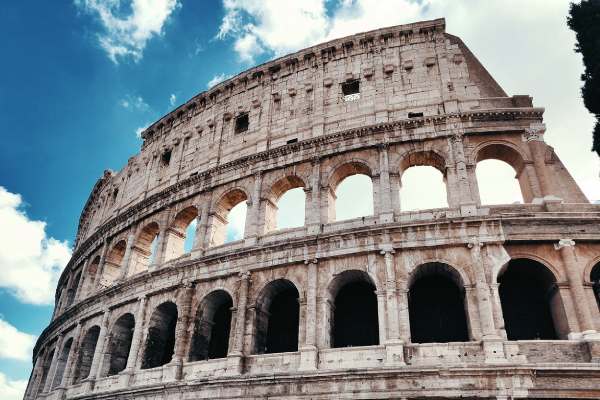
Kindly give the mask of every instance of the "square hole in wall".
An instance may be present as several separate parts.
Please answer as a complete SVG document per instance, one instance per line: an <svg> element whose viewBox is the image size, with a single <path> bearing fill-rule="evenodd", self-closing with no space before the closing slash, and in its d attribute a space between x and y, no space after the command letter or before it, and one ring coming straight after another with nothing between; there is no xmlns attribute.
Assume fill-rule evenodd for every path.
<svg viewBox="0 0 600 400"><path fill-rule="evenodd" d="M247 131L249 127L249 117L248 113L243 113L236 117L235 122L235 133L241 133Z"/></svg>
<svg viewBox="0 0 600 400"><path fill-rule="evenodd" d="M172 151L170 150L168 150L164 152L161 157L161 164L164 166L168 166L170 163Z"/></svg>

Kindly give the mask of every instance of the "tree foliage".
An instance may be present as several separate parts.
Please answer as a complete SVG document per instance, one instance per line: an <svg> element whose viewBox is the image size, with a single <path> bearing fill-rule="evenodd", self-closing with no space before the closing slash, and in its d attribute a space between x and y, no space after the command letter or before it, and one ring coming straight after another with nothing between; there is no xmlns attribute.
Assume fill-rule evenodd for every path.
<svg viewBox="0 0 600 400"><path fill-rule="evenodd" d="M582 54L585 70L581 77L583 82L582 93L583 100L586 107L596 118L596 123L593 134L594 139L592 150L596 151L600 157L600 0L581 0L581 3L571 3L569 15L567 21L569 28L575 32L577 41L575 51Z"/></svg>

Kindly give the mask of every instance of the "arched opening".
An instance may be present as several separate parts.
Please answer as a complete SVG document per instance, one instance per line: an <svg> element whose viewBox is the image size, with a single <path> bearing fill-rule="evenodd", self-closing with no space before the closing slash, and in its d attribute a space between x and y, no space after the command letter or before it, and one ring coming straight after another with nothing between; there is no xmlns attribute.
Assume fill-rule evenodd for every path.
<svg viewBox="0 0 600 400"><path fill-rule="evenodd" d="M481 203L485 205L523 203L523 199L518 179L516 177L516 172L510 165L503 161L492 159L487 159L477 163L476 169L476 173Z"/></svg>
<svg viewBox="0 0 600 400"><path fill-rule="evenodd" d="M145 350L142 365L142 369L146 369L158 367L166 364L170 362L174 353L176 325L178 316L177 306L171 301L160 304L154 311L150 320L146 341Z"/></svg>
<svg viewBox="0 0 600 400"><path fill-rule="evenodd" d="M349 162L337 168L330 179L330 187L328 195L328 207L329 221L339 221L374 215L374 210L372 173L368 166L362 163L356 162Z"/></svg>
<svg viewBox="0 0 600 400"><path fill-rule="evenodd" d="M82 286L82 299L90 293L96 281L97 277L98 270L100 262L100 256L96 256L90 263L86 271L86 275L83 281Z"/></svg>
<svg viewBox="0 0 600 400"><path fill-rule="evenodd" d="M222 290L217 290L206 296L201 303L196 314L189 358L189 361L195 361L219 358L223 358L227 356L229 342L231 322L231 309L234 305L230 295L226 292Z"/></svg>
<svg viewBox="0 0 600 400"><path fill-rule="evenodd" d="M69 356L73 342L73 338L69 338L65 343L60 354L58 358L53 381L52 384L52 389L59 387L61 385L65 371L65 369Z"/></svg>
<svg viewBox="0 0 600 400"><path fill-rule="evenodd" d="M556 281L553 273L540 263L536 261L522 258L511 260L498 278L500 297L507 336L509 340L559 339L557 331L568 331L561 298L556 286Z"/></svg>
<svg viewBox="0 0 600 400"><path fill-rule="evenodd" d="M265 201L265 232L287 228L299 227L304 225L305 209L305 205L306 197L303 189L305 183L298 177L293 175L284 177L273 184L272 188Z"/></svg>
<svg viewBox="0 0 600 400"><path fill-rule="evenodd" d="M216 246L234 241L243 239L244 235L247 210L247 203L248 197L241 189L234 189L223 196L217 204L211 219L211 245Z"/></svg>
<svg viewBox="0 0 600 400"><path fill-rule="evenodd" d="M600 312L600 262L593 267L593 268L590 275L590 279L592 283L593 292L596 299L599 310Z"/></svg>
<svg viewBox="0 0 600 400"><path fill-rule="evenodd" d="M401 189L400 190L400 202L402 211L410 211L440 208L447 208L449 203L446 185L446 164L444 158L433 151L429 150L427 151L418 151L410 153L404 156L399 167Z"/></svg>
<svg viewBox="0 0 600 400"><path fill-rule="evenodd" d="M86 333L82 341L78 354L77 363L74 372L73 382L77 383L89 376L94 355L100 331L100 326L92 326Z"/></svg>
<svg viewBox="0 0 600 400"><path fill-rule="evenodd" d="M79 284L81 277L81 271L78 271L71 279L69 283L69 287L67 291L67 296L66 305L65 309L72 305L75 299L79 285Z"/></svg>
<svg viewBox="0 0 600 400"><path fill-rule="evenodd" d="M263 289L257 301L256 312L255 353L260 354L269 353L294 352L298 350L299 314L299 293L294 284L287 280L283 279L279 279L269 283Z"/></svg>
<svg viewBox="0 0 600 400"><path fill-rule="evenodd" d="M353 270L343 272L337 276L330 289L330 293L334 301L332 333L331 337L332 347L337 348L345 347L379 345L379 333L376 288L368 274L362 271Z"/></svg>
<svg viewBox="0 0 600 400"><path fill-rule="evenodd" d="M114 325L110 334L109 342L106 357L108 360L103 365L105 370L100 376L111 376L117 374L126 368L132 342L135 324L134 315L127 313L118 318Z"/></svg>
<svg viewBox="0 0 600 400"><path fill-rule="evenodd" d="M430 166L416 166L408 168L402 175L400 195L402 211L411 211L440 208L448 208L447 190L444 175L437 169Z"/></svg>
<svg viewBox="0 0 600 400"><path fill-rule="evenodd" d="M165 261L177 258L191 251L195 241L197 223L198 211L195 206L189 206L178 213L175 218L170 228L166 233L166 238Z"/></svg>
<svg viewBox="0 0 600 400"><path fill-rule="evenodd" d="M529 181L522 156L516 150L509 146L504 144L490 144L478 150L476 158L476 170L477 184L479 191L481 204L510 204L520 202L531 202L533 195L531 192Z"/></svg>
<svg viewBox="0 0 600 400"><path fill-rule="evenodd" d="M35 391L36 396L43 392L48 376L49 371L51 366L51 363L54 357L55 349L52 349L46 356L43 360L41 371L41 378L39 383Z"/></svg>
<svg viewBox="0 0 600 400"><path fill-rule="evenodd" d="M101 287L107 287L113 284L120 277L123 260L125 254L126 248L126 242L123 240L117 242L108 253L106 257L103 269L102 278L100 284Z"/></svg>
<svg viewBox="0 0 600 400"><path fill-rule="evenodd" d="M156 222L152 222L144 227L139 234L136 241L135 246L132 247L131 252L131 260L129 270L129 275L134 275L148 270L149 266L153 263L158 252L157 245L158 242L159 226Z"/></svg>
<svg viewBox="0 0 600 400"><path fill-rule="evenodd" d="M409 314L411 337L412 343L434 343L465 342L469 340L468 326L467 322L464 295L464 285L457 271L446 264L440 263L428 263L418 267L411 278L411 284L409 290Z"/></svg>

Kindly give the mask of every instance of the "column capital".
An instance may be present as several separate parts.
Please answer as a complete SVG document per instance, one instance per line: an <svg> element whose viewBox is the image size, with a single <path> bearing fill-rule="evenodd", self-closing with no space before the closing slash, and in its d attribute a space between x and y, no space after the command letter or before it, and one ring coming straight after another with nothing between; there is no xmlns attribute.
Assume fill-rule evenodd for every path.
<svg viewBox="0 0 600 400"><path fill-rule="evenodd" d="M249 281L251 276L251 273L248 271L243 271L239 273L238 276L241 281Z"/></svg>
<svg viewBox="0 0 600 400"><path fill-rule="evenodd" d="M318 258L314 257L316 258L308 259L306 259L304 260L304 264L308 265L309 264L317 264L318 262Z"/></svg>
<svg viewBox="0 0 600 400"><path fill-rule="evenodd" d="M475 237L470 237L472 238L469 238L466 244L469 249L481 249L485 244L485 243L480 241L479 238Z"/></svg>
<svg viewBox="0 0 600 400"><path fill-rule="evenodd" d="M531 123L529 128L526 128L522 136L522 141L526 142L535 141L543 141L543 135L546 129L546 124L539 122Z"/></svg>
<svg viewBox="0 0 600 400"><path fill-rule="evenodd" d="M559 243L555 243L554 246L556 250L560 250L564 248L571 248L575 246L575 241L571 239L565 238L567 239L561 239L557 242Z"/></svg>

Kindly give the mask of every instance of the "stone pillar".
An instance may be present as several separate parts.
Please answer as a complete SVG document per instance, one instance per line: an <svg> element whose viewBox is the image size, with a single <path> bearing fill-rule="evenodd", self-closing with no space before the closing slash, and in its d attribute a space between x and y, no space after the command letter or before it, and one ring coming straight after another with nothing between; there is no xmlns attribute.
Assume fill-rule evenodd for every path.
<svg viewBox="0 0 600 400"><path fill-rule="evenodd" d="M243 346L245 333L247 303L247 299L250 281L250 272L242 272L240 274L237 304L237 309L234 335L233 346L227 357L227 375L238 375L242 373L242 365L244 354Z"/></svg>
<svg viewBox="0 0 600 400"><path fill-rule="evenodd" d="M244 238L246 246L255 244L259 235L259 225L261 196L262 178L262 172L257 172L254 176L254 184L252 194L252 198L247 201L248 206L245 225Z"/></svg>
<svg viewBox="0 0 600 400"><path fill-rule="evenodd" d="M130 383L136 369L141 363L140 349L142 345L143 332L145 324L145 316L147 304L147 298L145 294L139 298L138 307L136 312L134 330L129 354L124 372L129 375L129 379Z"/></svg>
<svg viewBox="0 0 600 400"><path fill-rule="evenodd" d="M306 270L306 280L307 284L306 297L306 309L304 342L300 349L301 360L299 370L316 370L318 361L317 336L316 328L317 324L317 286L318 284L317 259L305 260Z"/></svg>
<svg viewBox="0 0 600 400"><path fill-rule="evenodd" d="M316 234L320 232L321 228L321 202L320 163L320 159L316 156L312 161L312 170L310 186L311 188L310 195L311 193L310 199L307 195L306 202L311 206L306 208L306 213L305 218L308 234Z"/></svg>
<svg viewBox="0 0 600 400"><path fill-rule="evenodd" d="M596 334L588 302L585 293L582 280L582 273L580 275L575 253L575 242L570 239L562 239L554 246L560 253L569 284L571 294L574 301L575 310L580 328L584 337Z"/></svg>
<svg viewBox="0 0 600 400"><path fill-rule="evenodd" d="M477 304L477 288L473 285L465 285L465 309L469 330L470 341L478 341L482 340L481 325L479 316L479 312Z"/></svg>
<svg viewBox="0 0 600 400"><path fill-rule="evenodd" d="M97 342L93 357L92 362L88 376L84 381L89 382L89 387L87 391L91 391L93 388L94 381L99 378L101 368L99 368L102 360L104 359L104 354L106 347L107 338L109 337L107 334L109 322L110 313L108 309L105 309L100 326L100 331Z"/></svg>
<svg viewBox="0 0 600 400"><path fill-rule="evenodd" d="M55 350L53 356L47 376L43 391L45 393L49 392L51 389L58 362L57 362L60 355L62 351L62 345L64 337L64 333L60 333L55 346Z"/></svg>
<svg viewBox="0 0 600 400"><path fill-rule="evenodd" d="M82 323L83 322L79 321L73 336L73 343L65 366L65 370L61 384L58 386L63 387L71 386L73 383L73 378L75 370L79 353L80 346L83 339L81 333Z"/></svg>
<svg viewBox="0 0 600 400"><path fill-rule="evenodd" d="M166 217L161 226L157 238L156 252L152 261L151 265L149 266L149 270L152 271L157 269L164 263L165 259L165 250L167 241L168 233L168 228L167 219Z"/></svg>
<svg viewBox="0 0 600 400"><path fill-rule="evenodd" d="M404 343L401 336L399 319L400 315L398 308L398 294L395 269L394 256L395 252L391 245L382 246L380 254L384 256L385 271L386 281L385 285L386 315L387 337L384 343L386 347L386 363L396 365L404 365L404 353L403 349Z"/></svg>
<svg viewBox="0 0 600 400"><path fill-rule="evenodd" d="M196 220L197 221L195 234L194 241L192 248L192 253L197 252L202 252L204 249L203 243L205 243L204 236L206 235L208 215L208 206L201 207L201 211Z"/></svg>
<svg viewBox="0 0 600 400"><path fill-rule="evenodd" d="M93 291L96 292L101 281L105 264L106 258L110 244L110 240L105 238L101 252L100 260L96 274L96 278L94 284Z"/></svg>
<svg viewBox="0 0 600 400"><path fill-rule="evenodd" d="M182 373L183 365L191 334L190 329L190 323L192 320L192 302L195 291L194 285L190 283L185 285L180 296L180 306L181 310L176 327L176 340L173 361L177 368L176 375L176 379L179 380L183 377Z"/></svg>
<svg viewBox="0 0 600 400"><path fill-rule="evenodd" d="M385 300L386 292L378 290L375 292L377 299L378 316L379 334L379 344L382 345L387 341L386 312L386 307Z"/></svg>
<svg viewBox="0 0 600 400"><path fill-rule="evenodd" d="M477 301L480 323L481 330L484 340L493 339L498 339L495 328L492 307L489 290L486 277L486 264L482 256L481 251L484 245L476 237L467 244L470 250L473 263L475 280L475 288L477 296Z"/></svg>
<svg viewBox="0 0 600 400"><path fill-rule="evenodd" d="M526 129L523 138L527 143L531 153L535 170L543 197L545 198L549 196L559 198L558 193L554 187L553 182L552 171L547 166L545 162L547 147L543 139L543 135L545 131L545 124L539 123L532 123L530 128Z"/></svg>
<svg viewBox="0 0 600 400"><path fill-rule="evenodd" d="M491 283L490 286L491 293L492 307L494 318L494 324L499 334L503 339L507 339L502 308L499 294L498 285L497 283Z"/></svg>
<svg viewBox="0 0 600 400"><path fill-rule="evenodd" d="M459 131L450 138L450 144L454 161L454 166L456 174L456 185L447 185L447 191L456 191L455 196L459 202L462 215L471 215L475 213L477 201L472 194L470 183L470 179L467 173L467 164L464 152L463 133L462 124L459 120L454 123Z"/></svg>
<svg viewBox="0 0 600 400"><path fill-rule="evenodd" d="M85 288L88 277L88 273L87 272L90 262L91 264L91 259L89 256L85 261L82 270L79 282L76 289L74 296L73 304L77 303L86 291Z"/></svg>
<svg viewBox="0 0 600 400"><path fill-rule="evenodd" d="M131 262L133 247L135 244L135 233L136 229L134 227L132 232L127 236L126 248L125 253L120 267L121 271L118 281L121 281L126 279L129 273L130 266Z"/></svg>
<svg viewBox="0 0 600 400"><path fill-rule="evenodd" d="M393 214L389 168L388 143L382 143L378 146L380 171L379 184L379 195L377 199L373 199L379 204L378 208L379 212L378 218L381 223L386 223L393 222Z"/></svg>

